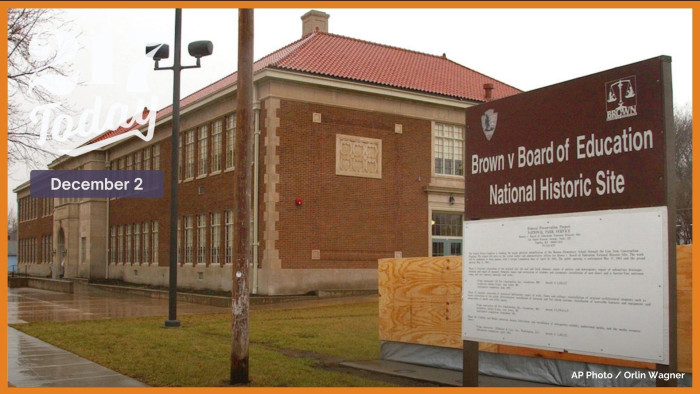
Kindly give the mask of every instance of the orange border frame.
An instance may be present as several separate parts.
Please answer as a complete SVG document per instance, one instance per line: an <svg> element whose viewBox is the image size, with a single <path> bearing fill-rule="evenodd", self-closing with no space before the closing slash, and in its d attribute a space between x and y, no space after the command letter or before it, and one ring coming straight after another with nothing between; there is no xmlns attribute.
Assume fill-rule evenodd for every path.
<svg viewBox="0 0 700 394"><path fill-rule="evenodd" d="M518 8L558 8L562 9L585 8L657 8L661 9L686 8L696 11L700 10L700 2L676 1L662 2L658 1L626 2L621 1L599 2L586 1L556 2L535 1L529 2L514 1L492 2L485 1L467 2L434 1L430 2L420 1L394 2L384 1L242 1L201 1L197 2L173 1L166 2L146 1L139 2L117 1L94 2L88 3L77 1L54 2L46 1L28 1L8 2L0 2L3 9L23 7L66 8L218 8L226 7L279 8L448 8L491 8L495 9ZM344 394L371 393L422 393L429 391L456 391L477 390L506 393L514 389L501 388L342 388L226 388L100 388L100 393L115 394L127 390L131 392L156 392L172 394L189 393L224 393L234 389L253 393L273 393L280 391L291 394L328 393ZM3 377L2 390L20 390L30 393L43 393L49 391L59 393L94 393L95 388L7 388L7 358L3 357L0 361L1 372ZM0 168L7 171L7 139L0 139ZM4 344L7 350L7 314L3 313L0 321ZM8 98L7 85L3 85L0 104L7 104ZM7 280L0 282L0 289L6 301L8 293ZM536 393L543 389L537 388L516 388L521 393ZM7 49L2 49L2 69L6 75ZM700 316L700 302L694 302L693 311L694 316ZM634 388L595 388L603 391L622 390L637 390ZM8 187L8 179L3 177L0 181L4 192ZM0 21L7 26L7 12L1 12ZM1 111L0 121L7 125L7 112ZM695 168L693 180L696 185L700 182L700 175ZM0 237L7 238L7 229L0 225ZM0 254L7 252L7 244L0 241ZM7 193L1 193L0 202L7 206ZM700 365L698 352L694 352L693 365ZM693 31L693 50L698 46L697 34ZM698 52L694 50L693 63L698 64ZM673 388L665 390L688 391L693 388ZM696 78L693 84L693 91L699 85ZM693 200L693 205L700 197L696 194ZM693 263L696 273L698 267L694 258ZM693 28L697 18L694 11L693 20ZM570 390L570 388L554 388L553 390ZM692 218L697 222L696 214ZM2 217L7 218L7 211ZM594 388L583 388L590 391Z"/></svg>

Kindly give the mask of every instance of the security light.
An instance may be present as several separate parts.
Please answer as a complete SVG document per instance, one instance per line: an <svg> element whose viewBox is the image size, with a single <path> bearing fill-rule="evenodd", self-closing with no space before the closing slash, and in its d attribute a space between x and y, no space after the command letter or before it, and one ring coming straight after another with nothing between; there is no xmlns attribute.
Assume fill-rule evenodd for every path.
<svg viewBox="0 0 700 394"><path fill-rule="evenodd" d="M211 41L197 41L191 42L188 46L188 51L190 55L198 59L202 57L208 56L213 53L213 45Z"/></svg>
<svg viewBox="0 0 700 394"><path fill-rule="evenodd" d="M152 56L153 60L158 61L162 59L167 59L169 56L169 46L166 44L152 44L146 46L146 55Z"/></svg>

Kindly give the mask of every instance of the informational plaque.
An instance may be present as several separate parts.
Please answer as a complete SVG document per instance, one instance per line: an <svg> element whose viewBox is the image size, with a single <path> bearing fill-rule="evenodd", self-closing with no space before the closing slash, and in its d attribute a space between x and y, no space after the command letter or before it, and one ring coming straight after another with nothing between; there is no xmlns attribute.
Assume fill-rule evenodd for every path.
<svg viewBox="0 0 700 394"><path fill-rule="evenodd" d="M668 285L665 273L668 268L667 219L667 207L647 208L470 221L464 223L463 340L516 345L655 363L668 363L668 354L666 324L668 320Z"/></svg>
<svg viewBox="0 0 700 394"><path fill-rule="evenodd" d="M674 189L671 78L671 58L661 56L467 108L465 112L465 221L463 236L463 335L466 359L474 360L475 342L504 344L669 365L675 353L675 307L675 209L672 198ZM465 374L465 381L475 384L474 374Z"/></svg>

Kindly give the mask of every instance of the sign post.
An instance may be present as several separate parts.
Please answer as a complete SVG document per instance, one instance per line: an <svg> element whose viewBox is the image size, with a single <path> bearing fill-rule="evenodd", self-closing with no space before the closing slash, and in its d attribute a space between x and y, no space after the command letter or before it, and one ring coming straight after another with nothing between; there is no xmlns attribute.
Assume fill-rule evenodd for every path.
<svg viewBox="0 0 700 394"><path fill-rule="evenodd" d="M670 58L659 57L469 108L466 113L466 187L463 271L463 337L465 349L476 350L473 343L488 342L655 363L658 370L676 371L675 215L672 112ZM475 385L478 368L478 356L465 356L464 385Z"/></svg>

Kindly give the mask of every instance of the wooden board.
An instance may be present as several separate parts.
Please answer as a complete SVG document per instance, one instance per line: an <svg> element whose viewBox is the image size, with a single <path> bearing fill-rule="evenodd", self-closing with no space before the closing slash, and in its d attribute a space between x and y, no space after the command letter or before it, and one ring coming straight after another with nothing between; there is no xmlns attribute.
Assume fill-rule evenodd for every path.
<svg viewBox="0 0 700 394"><path fill-rule="evenodd" d="M462 257L446 257L391 259L379 259L379 336L380 340L453 348L462 348L461 327ZM692 369L691 339L692 335L692 301L691 296L692 278L692 247L687 245L677 247L678 295L678 371L691 373ZM655 368L655 364L590 356L520 347L480 343L479 347L481 351L612 365L651 369Z"/></svg>
<svg viewBox="0 0 700 394"><path fill-rule="evenodd" d="M446 347L461 347L461 259L452 257L432 258L379 259L379 331L382 340Z"/></svg>
<svg viewBox="0 0 700 394"><path fill-rule="evenodd" d="M692 373L692 245L681 245L676 248L677 258L677 314L678 336L677 344L678 352L678 370L682 372Z"/></svg>

